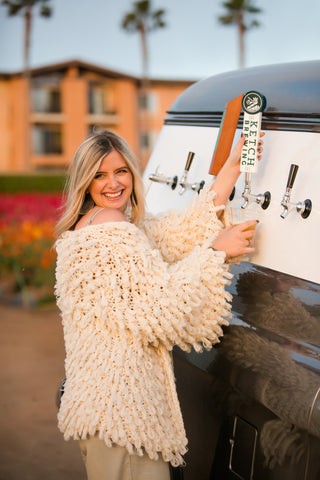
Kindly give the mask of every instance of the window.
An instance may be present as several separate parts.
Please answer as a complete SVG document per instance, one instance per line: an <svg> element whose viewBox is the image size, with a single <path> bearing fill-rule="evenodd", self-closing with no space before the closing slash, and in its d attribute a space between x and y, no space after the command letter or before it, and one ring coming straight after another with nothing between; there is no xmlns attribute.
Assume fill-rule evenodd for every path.
<svg viewBox="0 0 320 480"><path fill-rule="evenodd" d="M157 95L153 92L140 92L139 95L139 108L140 110L144 110L150 112L156 112L157 110Z"/></svg>
<svg viewBox="0 0 320 480"><path fill-rule="evenodd" d="M155 144L157 135L156 132L152 131L148 131L150 132L142 132L140 135L140 146L142 150L152 150Z"/></svg>
<svg viewBox="0 0 320 480"><path fill-rule="evenodd" d="M33 81L32 96L32 107L34 112L49 113L61 113L61 99L60 82L59 78L53 77L48 78L38 78Z"/></svg>
<svg viewBox="0 0 320 480"><path fill-rule="evenodd" d="M62 154L62 133L60 125L52 124L35 124L33 128L33 134L32 138L33 144L33 150L35 154Z"/></svg>
<svg viewBox="0 0 320 480"><path fill-rule="evenodd" d="M92 114L102 115L105 114L115 114L115 104L114 87L111 82L99 82L93 81L89 83L89 113Z"/></svg>

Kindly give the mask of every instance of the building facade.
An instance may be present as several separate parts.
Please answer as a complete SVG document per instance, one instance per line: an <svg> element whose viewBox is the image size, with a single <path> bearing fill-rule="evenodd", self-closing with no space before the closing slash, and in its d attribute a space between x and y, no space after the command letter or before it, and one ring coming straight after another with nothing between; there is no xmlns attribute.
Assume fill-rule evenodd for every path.
<svg viewBox="0 0 320 480"><path fill-rule="evenodd" d="M30 70L30 78L24 76L23 72L0 74L0 143L1 147L0 172L26 172L63 169L69 164L77 147L89 134L97 129L106 128L114 131L124 137L138 158L142 171L147 162L155 141L163 124L163 120L167 110L182 91L192 84L192 81L159 80L152 79L143 88L141 79L79 61L75 60Z"/></svg>

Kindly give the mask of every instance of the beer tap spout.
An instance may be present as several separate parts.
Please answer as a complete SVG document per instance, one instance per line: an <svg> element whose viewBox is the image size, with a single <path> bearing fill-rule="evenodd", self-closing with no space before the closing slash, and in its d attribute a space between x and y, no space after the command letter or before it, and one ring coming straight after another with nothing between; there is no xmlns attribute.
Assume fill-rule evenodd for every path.
<svg viewBox="0 0 320 480"><path fill-rule="evenodd" d="M152 182L162 183L167 185L171 187L172 191L176 188L178 181L178 176L169 177L164 175L163 173L159 171L159 167L158 166L155 172L149 175L149 181Z"/></svg>
<svg viewBox="0 0 320 480"><path fill-rule="evenodd" d="M245 174L245 186L242 195L244 202L241 206L242 209L245 209L250 203L254 202L260 205L263 210L267 209L270 203L271 199L271 194L268 190L263 194L258 194L256 195L251 193L251 173L247 172Z"/></svg>

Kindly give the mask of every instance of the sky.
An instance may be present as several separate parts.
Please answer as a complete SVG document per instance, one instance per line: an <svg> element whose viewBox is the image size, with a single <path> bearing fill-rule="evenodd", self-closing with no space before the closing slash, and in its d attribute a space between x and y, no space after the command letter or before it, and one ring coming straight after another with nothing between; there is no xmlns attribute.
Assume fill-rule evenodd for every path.
<svg viewBox="0 0 320 480"><path fill-rule="evenodd" d="M36 67L77 59L130 75L139 76L142 70L141 48L138 34L129 34L121 29L121 18L132 9L133 0L49 0L54 12L50 19L40 17L36 5L31 42L31 66ZM221 26L216 18L225 12L222 0L152 0L153 9L162 8L166 10L165 19L168 27L153 32L149 35L150 77L155 78L197 80L217 74L238 69L238 51L237 32L235 26ZM253 4L264 11L256 17L262 26L248 31L245 38L246 52L246 67L297 61L320 59L320 0L252 0ZM23 17L8 17L6 7L0 5L0 72L14 72L23 69Z"/></svg>

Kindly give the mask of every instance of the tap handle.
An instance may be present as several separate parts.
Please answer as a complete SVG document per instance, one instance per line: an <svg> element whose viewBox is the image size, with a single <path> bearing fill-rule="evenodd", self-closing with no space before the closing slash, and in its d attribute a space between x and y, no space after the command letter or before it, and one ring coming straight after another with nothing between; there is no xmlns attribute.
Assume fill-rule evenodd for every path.
<svg viewBox="0 0 320 480"><path fill-rule="evenodd" d="M193 160L195 153L193 152L189 152L188 155L185 167L185 171L187 171L188 172L191 166L191 164Z"/></svg>
<svg viewBox="0 0 320 480"><path fill-rule="evenodd" d="M242 103L243 93L237 97L231 100L226 104L222 118L219 131L208 174L217 176L229 156L240 116L242 107Z"/></svg>
<svg viewBox="0 0 320 480"><path fill-rule="evenodd" d="M291 190L295 181L296 176L298 171L298 165L292 164L291 165L290 169L287 183L287 187L286 188Z"/></svg>

